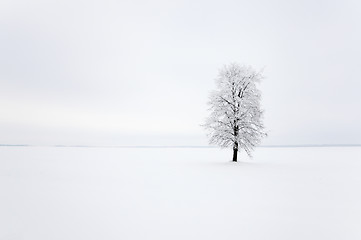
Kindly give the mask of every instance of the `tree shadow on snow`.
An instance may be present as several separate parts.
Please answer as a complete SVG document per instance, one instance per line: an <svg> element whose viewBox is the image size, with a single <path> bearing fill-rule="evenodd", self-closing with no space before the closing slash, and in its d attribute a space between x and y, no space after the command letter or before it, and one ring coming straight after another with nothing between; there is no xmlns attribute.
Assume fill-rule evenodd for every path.
<svg viewBox="0 0 361 240"><path fill-rule="evenodd" d="M207 162L207 165L216 166L234 167L256 167L261 165L263 165L258 162L242 161L235 162L231 161L227 161L221 162L223 161L219 161L215 162L213 161L211 162Z"/></svg>

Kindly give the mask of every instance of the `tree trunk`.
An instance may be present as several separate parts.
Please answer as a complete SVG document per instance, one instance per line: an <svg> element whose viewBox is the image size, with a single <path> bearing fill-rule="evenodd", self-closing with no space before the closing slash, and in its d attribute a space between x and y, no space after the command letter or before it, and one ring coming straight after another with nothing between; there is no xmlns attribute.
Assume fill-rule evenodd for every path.
<svg viewBox="0 0 361 240"><path fill-rule="evenodd" d="M233 162L237 162L237 157L238 149L234 148L233 149Z"/></svg>

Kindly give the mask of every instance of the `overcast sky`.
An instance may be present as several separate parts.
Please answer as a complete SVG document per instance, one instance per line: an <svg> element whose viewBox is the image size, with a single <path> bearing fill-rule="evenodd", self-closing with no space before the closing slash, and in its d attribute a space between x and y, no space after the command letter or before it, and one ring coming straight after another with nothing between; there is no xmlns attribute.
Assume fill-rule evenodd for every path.
<svg viewBox="0 0 361 240"><path fill-rule="evenodd" d="M262 105L265 110L265 122L269 136L264 144L361 143L361 4L359 0L327 1L314 0L298 1L282 0L278 1L258 0L254 1L164 0L113 0L86 1L70 0L23 0L0 0L0 144L159 145L207 145L204 131L200 126L206 117L209 92L216 87L214 80L222 66L231 62L250 65L258 69L264 68L265 79L259 86L263 93Z"/></svg>

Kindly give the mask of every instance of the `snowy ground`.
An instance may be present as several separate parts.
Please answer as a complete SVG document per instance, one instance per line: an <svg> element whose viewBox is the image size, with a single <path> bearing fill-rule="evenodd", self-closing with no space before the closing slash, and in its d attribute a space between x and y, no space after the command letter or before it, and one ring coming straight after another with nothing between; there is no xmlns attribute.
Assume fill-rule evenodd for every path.
<svg viewBox="0 0 361 240"><path fill-rule="evenodd" d="M361 240L361 147L337 148L260 148L256 150L253 160L246 159L244 154L239 155L243 162L235 164L230 162L231 150L207 149L139 149L83 148L21 147L0 147L0 239L49 240L109 239L132 240L150 239L161 240L192 239L196 240L205 239L270 240L327 239Z"/></svg>

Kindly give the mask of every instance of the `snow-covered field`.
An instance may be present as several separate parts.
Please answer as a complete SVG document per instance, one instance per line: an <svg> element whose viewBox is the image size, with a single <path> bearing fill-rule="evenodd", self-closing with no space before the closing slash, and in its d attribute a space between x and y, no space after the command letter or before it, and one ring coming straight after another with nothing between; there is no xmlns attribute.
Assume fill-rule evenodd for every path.
<svg viewBox="0 0 361 240"><path fill-rule="evenodd" d="M146 239L164 240L187 239L198 240L202 239L273 240L323 239L327 240L338 239L346 240L361 239L361 147L315 148L258 148L251 160L240 154L241 163L231 163L231 150L208 149L142 148L137 149L115 148L65 148L43 147L0 147L0 239L43 240L115 239L119 240Z"/></svg>

